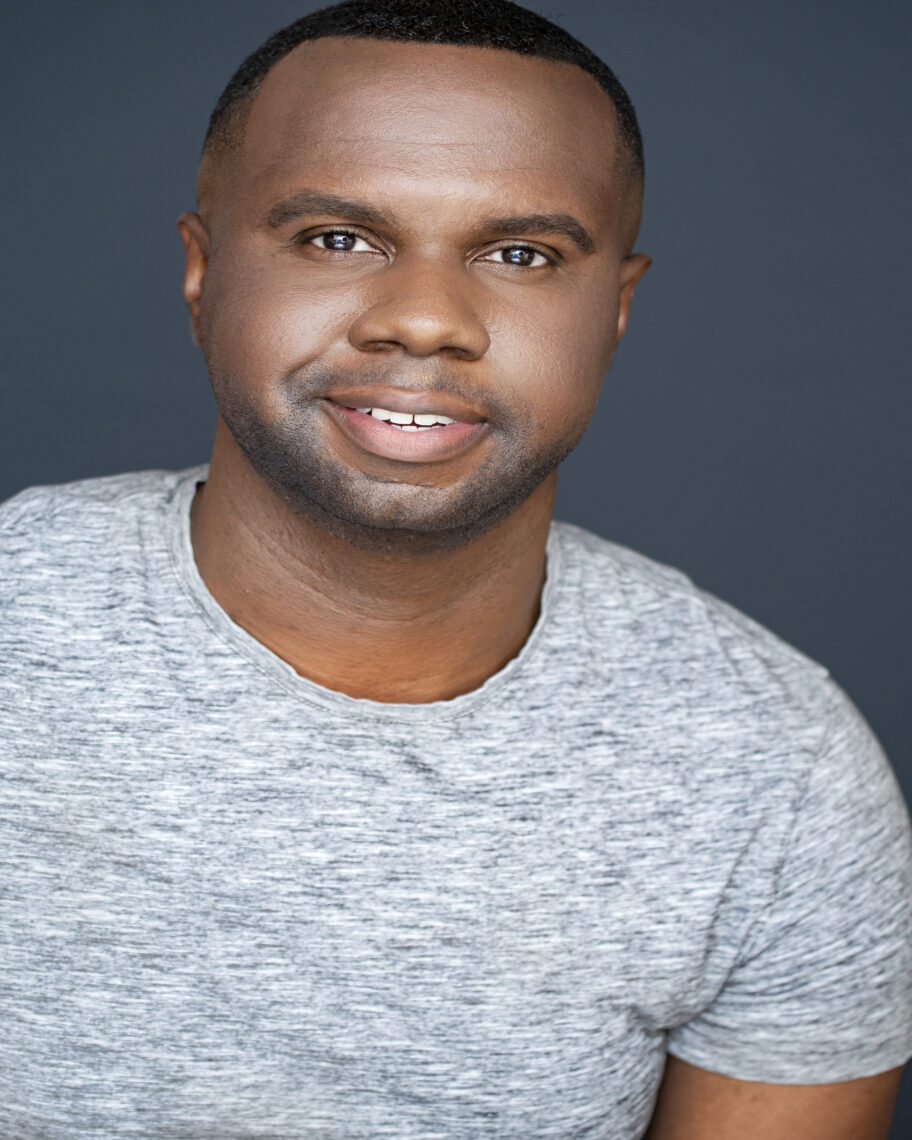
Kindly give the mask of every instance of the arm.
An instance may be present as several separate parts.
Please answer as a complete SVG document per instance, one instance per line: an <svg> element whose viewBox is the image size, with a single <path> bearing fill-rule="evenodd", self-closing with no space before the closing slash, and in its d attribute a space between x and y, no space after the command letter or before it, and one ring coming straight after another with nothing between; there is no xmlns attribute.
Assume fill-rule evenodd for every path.
<svg viewBox="0 0 912 1140"><path fill-rule="evenodd" d="M809 771L787 841L779 854L774 886L757 918L746 918L724 964L721 986L697 1015L667 1031L667 1091L661 1096L675 1103L675 1119L699 1119L693 1109L677 1108L678 1103L693 1103L725 1121L734 1113L786 1118L785 1132L768 1132L769 1139L807 1140L825 1135L830 1140L881 1140L886 1132L866 1117L856 1126L852 1113L876 1113L879 1102L888 1117L900 1071L912 1055L912 825L895 775L868 725L842 691L829 680L826 709L818 714L826 728ZM672 1121L661 1105L659 1119Z"/></svg>
<svg viewBox="0 0 912 1140"><path fill-rule="evenodd" d="M698 1068L669 1054L653 1118L644 1140L887 1140L893 1110L903 1070L902 1066L874 1076L828 1084L788 1085L739 1080Z"/></svg>

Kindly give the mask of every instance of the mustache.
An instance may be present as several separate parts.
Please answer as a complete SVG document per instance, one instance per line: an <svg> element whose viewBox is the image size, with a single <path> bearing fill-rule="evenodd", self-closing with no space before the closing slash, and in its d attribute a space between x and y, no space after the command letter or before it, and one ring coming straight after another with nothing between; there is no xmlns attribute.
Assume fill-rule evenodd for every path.
<svg viewBox="0 0 912 1140"><path fill-rule="evenodd" d="M323 363L303 366L291 373L290 380L302 399L327 398L335 391L357 388L394 388L406 393L445 394L454 397L475 410L490 422L510 423L517 420L517 409L495 391L493 384L474 382L449 370L440 362L421 361L408 363L400 360L354 368L327 365Z"/></svg>

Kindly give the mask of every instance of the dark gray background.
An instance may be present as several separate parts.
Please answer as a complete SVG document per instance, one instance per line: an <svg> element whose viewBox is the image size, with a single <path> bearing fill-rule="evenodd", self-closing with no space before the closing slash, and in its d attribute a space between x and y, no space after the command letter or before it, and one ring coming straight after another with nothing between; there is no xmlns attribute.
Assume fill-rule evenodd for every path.
<svg viewBox="0 0 912 1140"><path fill-rule="evenodd" d="M866 715L890 755L908 799L912 797L909 721L909 386L910 32L908 4L833 0L645 0L613 6L566 0L542 10L591 46L616 70L638 109L646 141L647 196L640 248L654 256L589 434L562 470L558 515L678 567L830 668ZM180 290L182 256L174 220L193 204L192 183L205 123L217 95L240 60L272 31L320 5L288 2L53 0L39 4L5 1L2 10L4 140L2 341L6 374L0 436L0 499L29 484L205 461L214 415L202 360L190 343ZM893 1135L912 1134L912 1079L908 1073Z"/></svg>

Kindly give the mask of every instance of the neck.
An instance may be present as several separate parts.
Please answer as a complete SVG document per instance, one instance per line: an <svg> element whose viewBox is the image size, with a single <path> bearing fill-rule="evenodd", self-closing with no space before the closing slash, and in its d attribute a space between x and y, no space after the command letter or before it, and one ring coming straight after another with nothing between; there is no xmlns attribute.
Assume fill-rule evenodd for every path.
<svg viewBox="0 0 912 1140"><path fill-rule="evenodd" d="M377 701L419 703L448 699L475 689L519 653L538 617L556 479L553 474L510 516L460 548L433 553L362 550L295 513L253 470L225 429L217 433L208 480L198 491L191 510L191 536L196 563L207 588L232 619L302 675L330 689Z"/></svg>

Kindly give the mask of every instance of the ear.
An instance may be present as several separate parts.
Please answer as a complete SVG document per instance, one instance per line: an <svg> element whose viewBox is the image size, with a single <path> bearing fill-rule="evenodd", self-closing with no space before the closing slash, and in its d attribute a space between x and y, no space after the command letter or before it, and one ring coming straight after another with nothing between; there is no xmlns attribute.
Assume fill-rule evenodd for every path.
<svg viewBox="0 0 912 1140"><path fill-rule="evenodd" d="M633 254L624 259L621 265L621 285L617 332L617 340L621 339L626 331L631 304L636 286L649 267L652 263L651 258L644 254Z"/></svg>
<svg viewBox="0 0 912 1140"><path fill-rule="evenodd" d="M178 227L185 252L185 269L183 283L183 295L189 310L191 321L191 335L195 345L202 348L200 332L200 301L203 279L208 262L209 236L203 221L197 213L183 213L178 220Z"/></svg>

